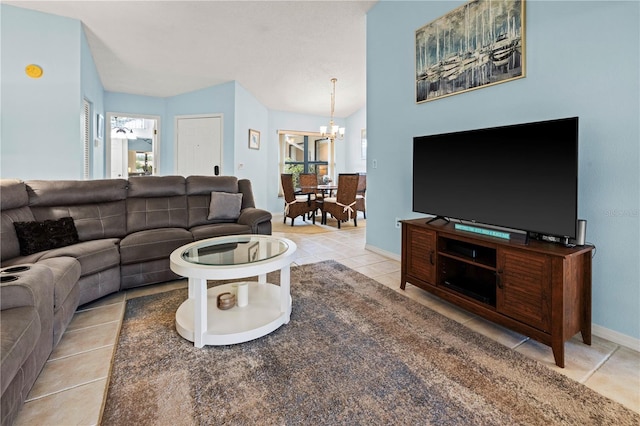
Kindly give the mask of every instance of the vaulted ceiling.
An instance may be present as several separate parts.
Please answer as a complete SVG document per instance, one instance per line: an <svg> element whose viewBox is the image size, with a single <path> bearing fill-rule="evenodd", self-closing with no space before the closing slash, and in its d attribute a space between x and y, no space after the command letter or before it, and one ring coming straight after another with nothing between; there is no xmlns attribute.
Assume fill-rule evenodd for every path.
<svg viewBox="0 0 640 426"><path fill-rule="evenodd" d="M147 0L143 1L6 1L2 3L76 19L82 22L102 84L107 91L161 97L172 96L235 80L269 109L317 115L328 115L330 107L331 77L337 77L336 117L346 117L364 106L366 97L366 12L377 2L358 0L345 1L307 0L285 1L266 0L252 1L169 1Z"/></svg>

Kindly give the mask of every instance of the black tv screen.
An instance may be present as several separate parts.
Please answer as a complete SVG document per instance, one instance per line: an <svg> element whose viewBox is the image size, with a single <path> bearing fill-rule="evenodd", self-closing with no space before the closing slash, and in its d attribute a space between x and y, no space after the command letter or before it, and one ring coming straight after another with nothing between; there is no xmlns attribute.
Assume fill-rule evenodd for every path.
<svg viewBox="0 0 640 426"><path fill-rule="evenodd" d="M413 211L426 214L509 228L546 235L575 238L577 217L578 156L578 117L418 137L414 137L413 154Z"/></svg>

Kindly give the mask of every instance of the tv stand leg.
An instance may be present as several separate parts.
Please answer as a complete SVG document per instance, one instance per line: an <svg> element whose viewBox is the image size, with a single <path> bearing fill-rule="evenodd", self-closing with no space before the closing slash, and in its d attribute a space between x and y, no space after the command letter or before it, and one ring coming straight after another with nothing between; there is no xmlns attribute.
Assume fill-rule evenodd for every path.
<svg viewBox="0 0 640 426"><path fill-rule="evenodd" d="M426 224L429 224L438 220L443 220L447 222L448 223L450 223L450 221L447 217L441 216L435 216L426 222Z"/></svg>
<svg viewBox="0 0 640 426"><path fill-rule="evenodd" d="M561 339L553 339L556 340L560 340L559 342L557 341L552 342L552 349L554 357L555 362L558 367L563 368L565 367L564 362L564 342L561 341Z"/></svg>

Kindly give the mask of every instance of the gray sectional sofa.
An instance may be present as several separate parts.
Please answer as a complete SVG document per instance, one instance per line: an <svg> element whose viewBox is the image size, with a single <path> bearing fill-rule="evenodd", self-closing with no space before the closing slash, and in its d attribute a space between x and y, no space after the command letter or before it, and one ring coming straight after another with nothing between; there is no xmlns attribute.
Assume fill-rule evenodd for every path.
<svg viewBox="0 0 640 426"><path fill-rule="evenodd" d="M211 237L236 234L271 234L271 214L267 211L256 208L250 181L229 176L145 176L126 179L111 179L86 181L0 180L0 204L1 212L0 247L2 284L0 288L1 328L1 425L11 424L48 357L60 339L78 307L118 291L179 278L169 267L169 256L172 251L187 243Z"/></svg>

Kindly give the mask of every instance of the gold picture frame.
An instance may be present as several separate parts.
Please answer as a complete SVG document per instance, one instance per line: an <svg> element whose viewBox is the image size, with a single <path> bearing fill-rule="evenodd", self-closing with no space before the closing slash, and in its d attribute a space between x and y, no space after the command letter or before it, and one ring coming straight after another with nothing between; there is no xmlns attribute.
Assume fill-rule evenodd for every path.
<svg viewBox="0 0 640 426"><path fill-rule="evenodd" d="M250 150L251 149L259 149L260 147L260 132L256 130L250 129L249 130L249 138L248 142Z"/></svg>
<svg viewBox="0 0 640 426"><path fill-rule="evenodd" d="M525 0L472 0L415 31L415 94L417 104L525 77Z"/></svg>

